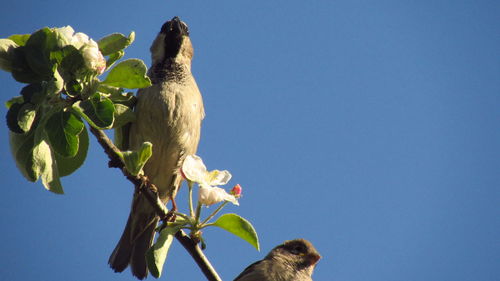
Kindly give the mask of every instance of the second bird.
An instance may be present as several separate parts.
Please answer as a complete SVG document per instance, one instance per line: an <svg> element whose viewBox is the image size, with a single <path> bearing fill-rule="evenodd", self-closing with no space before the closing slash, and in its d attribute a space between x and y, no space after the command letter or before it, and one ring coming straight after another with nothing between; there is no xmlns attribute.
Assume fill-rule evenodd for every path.
<svg viewBox="0 0 500 281"><path fill-rule="evenodd" d="M138 149L142 143L147 141L153 143L153 154L144 167L144 172L151 182L156 185L161 201L165 203L174 198L182 180L179 170L186 155L196 154L200 136L201 122L204 117L204 109L201 95L191 72L191 62L193 55L193 49L190 39L187 25L178 18L174 18L163 25L160 32L150 48L152 60L152 65L148 72L152 82L152 86L138 91L138 102L135 110L137 119L131 126L129 137L129 149ZM159 219L150 203L139 193L134 193L131 211L126 226L121 238L109 259L109 263L114 272L122 272L130 264L133 275L140 279L146 278L148 272L145 258L145 254L153 242L156 227Z"/></svg>

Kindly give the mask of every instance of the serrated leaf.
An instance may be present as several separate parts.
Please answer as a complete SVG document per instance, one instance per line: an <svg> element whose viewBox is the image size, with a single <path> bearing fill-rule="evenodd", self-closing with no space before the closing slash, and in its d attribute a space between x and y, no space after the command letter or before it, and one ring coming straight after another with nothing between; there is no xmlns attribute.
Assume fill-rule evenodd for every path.
<svg viewBox="0 0 500 281"><path fill-rule="evenodd" d="M217 219L213 224L214 225L223 229L241 238L249 243L253 246L258 250L260 250L260 247L257 233L251 223L245 219L235 214L224 214Z"/></svg>
<svg viewBox="0 0 500 281"><path fill-rule="evenodd" d="M147 68L143 61L136 59L129 59L119 63L111 70L106 78L102 83L111 86L122 88L126 88L130 89L150 87L151 83L150 78L146 76Z"/></svg>
<svg viewBox="0 0 500 281"><path fill-rule="evenodd" d="M36 116L36 106L30 103L24 103L19 110L17 118L18 120L18 124L20 128L24 133L28 132L31 128Z"/></svg>
<svg viewBox="0 0 500 281"><path fill-rule="evenodd" d="M79 149L79 135L84 127L84 123L76 115L71 112L66 111L62 111L54 114L48 119L45 128L51 147L55 152L63 157L71 158L75 157Z"/></svg>
<svg viewBox="0 0 500 281"><path fill-rule="evenodd" d="M24 46L28 40L30 38L31 34L15 34L10 36L7 38L13 41L18 45L20 46Z"/></svg>
<svg viewBox="0 0 500 281"><path fill-rule="evenodd" d="M126 151L122 152L124 163L127 170L134 176L140 173L145 164L152 154L152 144L149 142L144 142L141 146L137 151Z"/></svg>
<svg viewBox="0 0 500 281"><path fill-rule="evenodd" d="M107 36L101 39L97 42L100 50L103 56L111 55L112 54L121 51L131 44L133 41L135 37L135 33L133 32L127 37L120 33L115 33Z"/></svg>
<svg viewBox="0 0 500 281"><path fill-rule="evenodd" d="M181 229L181 227L168 227L168 226L160 231L159 236L156 242L146 253L146 259L148 268L151 273L155 278L159 278L161 276L164 263L167 257L168 251L172 243L175 233Z"/></svg>
<svg viewBox="0 0 500 281"><path fill-rule="evenodd" d="M130 107L120 104L116 103L114 104L115 108L115 120L113 124L113 128L118 128L126 124L135 120L135 115L133 111Z"/></svg>
<svg viewBox="0 0 500 281"><path fill-rule="evenodd" d="M91 97L87 100L83 101L79 101L73 104L72 108L83 118L92 126L98 129L108 129L112 127L114 120L114 103L108 98L102 97L98 92Z"/></svg>
<svg viewBox="0 0 500 281"><path fill-rule="evenodd" d="M89 136L87 130L84 128L78 136L79 140L79 146L77 154L73 157L69 158L65 157L55 154L55 159L57 164L59 176L63 177L71 174L79 168L80 168L86 159L89 145Z"/></svg>

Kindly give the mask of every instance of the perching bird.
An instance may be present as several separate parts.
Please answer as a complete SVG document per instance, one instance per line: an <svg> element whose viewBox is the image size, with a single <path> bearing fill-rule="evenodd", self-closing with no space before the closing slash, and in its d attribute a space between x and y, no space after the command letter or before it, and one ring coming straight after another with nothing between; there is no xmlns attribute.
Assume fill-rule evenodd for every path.
<svg viewBox="0 0 500 281"><path fill-rule="evenodd" d="M148 141L153 144L153 153L143 169L144 173L157 188L161 201L165 203L174 198L182 180L179 170L185 156L196 153L200 137L201 122L204 117L204 109L201 95L191 72L191 62L193 55L193 49L190 39L187 25L178 18L178 16L165 23L150 48L152 60L152 65L148 72L152 82L152 86L138 91L138 102L135 109L136 115L136 121L131 125L129 137L129 146L132 150L140 147L142 143ZM142 194L136 192L133 198L131 210L126 226L121 238L109 259L109 265L116 272L122 272L130 264L133 275L140 279L146 278L148 272L145 258L145 254L152 244L157 224L159 220L154 209Z"/></svg>
<svg viewBox="0 0 500 281"><path fill-rule="evenodd" d="M304 239L288 240L273 249L263 260L255 262L246 268L234 281L312 281L312 274L315 267L321 256L310 242Z"/></svg>

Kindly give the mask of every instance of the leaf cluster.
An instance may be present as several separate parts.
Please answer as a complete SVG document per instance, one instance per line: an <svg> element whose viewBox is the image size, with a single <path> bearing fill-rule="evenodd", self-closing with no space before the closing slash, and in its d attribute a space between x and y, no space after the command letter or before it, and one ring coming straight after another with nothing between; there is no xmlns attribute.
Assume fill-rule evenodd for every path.
<svg viewBox="0 0 500 281"><path fill-rule="evenodd" d="M10 147L18 168L28 180L34 182L41 178L44 188L56 193L63 193L60 177L67 176L79 168L85 161L89 144L89 136L85 123L97 129L117 129L134 120L133 106L135 102L134 94L124 90L148 87L152 84L146 74L147 68L140 59L129 59L116 63L124 54L124 49L132 43L135 36L133 32L128 36L117 33L106 36L96 43L102 58L107 57L105 70L108 74L104 80L99 79L100 73L88 68L93 63L92 58L85 54L85 47L80 46L81 42L73 43L70 36L63 34L60 29L45 27L31 34L15 35L0 40L0 68L10 72L16 81L26 84L20 91L20 95L12 98L6 103L8 110L6 117L8 127L10 131Z"/></svg>

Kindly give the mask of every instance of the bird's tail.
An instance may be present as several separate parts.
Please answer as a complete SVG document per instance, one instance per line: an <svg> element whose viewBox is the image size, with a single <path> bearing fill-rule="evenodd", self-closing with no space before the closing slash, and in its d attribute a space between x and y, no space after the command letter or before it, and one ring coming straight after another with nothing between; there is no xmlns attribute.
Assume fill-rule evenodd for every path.
<svg viewBox="0 0 500 281"><path fill-rule="evenodd" d="M135 193L130 214L124 231L117 245L111 255L108 262L111 268L116 272L121 272L125 270L129 264L133 275L140 279L144 279L148 273L145 255L147 250L151 247L154 237L157 224L159 219L151 205L141 193Z"/></svg>

